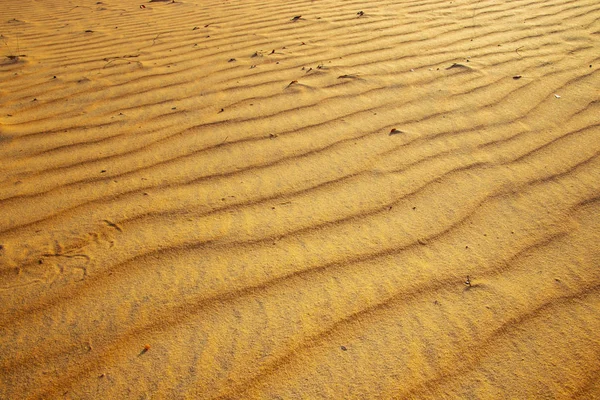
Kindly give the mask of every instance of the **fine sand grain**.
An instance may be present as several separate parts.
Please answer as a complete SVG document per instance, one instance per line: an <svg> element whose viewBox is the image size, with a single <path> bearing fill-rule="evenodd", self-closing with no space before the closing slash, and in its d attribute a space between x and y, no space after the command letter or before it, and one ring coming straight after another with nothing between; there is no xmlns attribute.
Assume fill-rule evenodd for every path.
<svg viewBox="0 0 600 400"><path fill-rule="evenodd" d="M600 399L600 3L596 0L393 0L371 1L315 0L252 0L100 1L2 0L0 18L0 399L367 399L416 398L439 399Z"/></svg>

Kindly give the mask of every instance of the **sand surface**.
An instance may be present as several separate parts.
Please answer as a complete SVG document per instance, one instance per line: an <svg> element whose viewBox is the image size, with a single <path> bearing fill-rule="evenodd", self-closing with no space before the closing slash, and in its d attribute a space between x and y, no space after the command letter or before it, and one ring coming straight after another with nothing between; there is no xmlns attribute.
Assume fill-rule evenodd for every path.
<svg viewBox="0 0 600 400"><path fill-rule="evenodd" d="M453 399L600 399L600 3L596 0L389 0L375 1L179 0L175 2L2 0L0 15L0 399L375 399L408 398Z"/></svg>

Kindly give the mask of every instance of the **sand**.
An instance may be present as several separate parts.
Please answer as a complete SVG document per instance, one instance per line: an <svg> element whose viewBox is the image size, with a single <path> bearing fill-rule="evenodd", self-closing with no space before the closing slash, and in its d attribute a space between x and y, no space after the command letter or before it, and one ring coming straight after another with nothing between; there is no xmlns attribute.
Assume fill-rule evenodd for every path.
<svg viewBox="0 0 600 400"><path fill-rule="evenodd" d="M98 1L3 0L0 15L0 399L417 399L600 398L600 5L596 0L430 1L254 0Z"/></svg>

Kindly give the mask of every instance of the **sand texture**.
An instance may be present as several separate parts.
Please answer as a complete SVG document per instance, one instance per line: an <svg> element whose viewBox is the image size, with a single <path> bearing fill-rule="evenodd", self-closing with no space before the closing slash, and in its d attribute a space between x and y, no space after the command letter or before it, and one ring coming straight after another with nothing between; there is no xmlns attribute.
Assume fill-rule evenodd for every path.
<svg viewBox="0 0 600 400"><path fill-rule="evenodd" d="M1 0L0 25L0 399L600 399L600 3L596 0L381 0L260 0L93 1Z"/></svg>

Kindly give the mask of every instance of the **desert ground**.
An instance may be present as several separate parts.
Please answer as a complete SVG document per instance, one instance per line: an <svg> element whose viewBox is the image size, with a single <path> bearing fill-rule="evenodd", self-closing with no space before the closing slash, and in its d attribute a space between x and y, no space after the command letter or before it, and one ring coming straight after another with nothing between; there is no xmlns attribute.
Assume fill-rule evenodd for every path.
<svg viewBox="0 0 600 400"><path fill-rule="evenodd" d="M600 3L596 0L372 0L250 0L100 1L3 0L0 9L0 399L600 399Z"/></svg>

